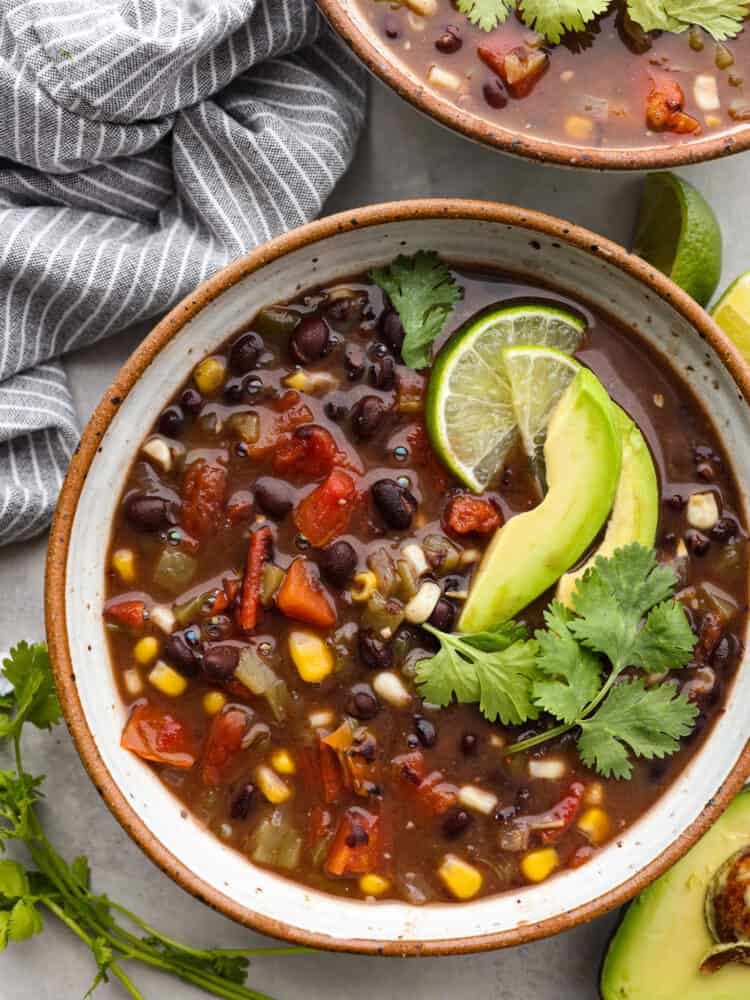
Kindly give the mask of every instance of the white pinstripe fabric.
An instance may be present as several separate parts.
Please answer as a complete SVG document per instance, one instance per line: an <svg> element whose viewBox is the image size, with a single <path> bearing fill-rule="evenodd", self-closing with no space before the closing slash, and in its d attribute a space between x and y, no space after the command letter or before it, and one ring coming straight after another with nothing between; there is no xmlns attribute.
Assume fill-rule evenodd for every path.
<svg viewBox="0 0 750 1000"><path fill-rule="evenodd" d="M47 525L79 430L59 356L164 311L212 271L264 240L313 217L349 163L364 113L364 75L347 50L330 35L311 0L5 0L0 7L0 488L0 545L34 535Z"/></svg>

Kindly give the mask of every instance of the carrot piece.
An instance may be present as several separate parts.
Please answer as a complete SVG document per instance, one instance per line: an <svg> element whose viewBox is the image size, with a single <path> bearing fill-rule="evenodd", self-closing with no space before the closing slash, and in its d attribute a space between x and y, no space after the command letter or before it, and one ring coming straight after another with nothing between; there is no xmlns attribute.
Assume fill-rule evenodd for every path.
<svg viewBox="0 0 750 1000"><path fill-rule="evenodd" d="M213 717L202 759L201 770L201 778L204 784L214 786L220 784L223 771L243 748L243 743L249 727L249 716L247 710L235 705L230 705Z"/></svg>
<svg viewBox="0 0 750 1000"><path fill-rule="evenodd" d="M330 834L332 822L332 817L330 811L319 805L312 806L309 816L308 829L308 843L310 847L315 847L320 840Z"/></svg>
<svg viewBox="0 0 750 1000"><path fill-rule="evenodd" d="M353 734L351 725L345 721L335 730L323 739L323 743L337 751L343 751L348 749L352 746L353 740Z"/></svg>
<svg viewBox="0 0 750 1000"><path fill-rule="evenodd" d="M131 632L137 633L143 630L145 622L145 603L142 599L121 598L117 597L106 602L104 608L104 616L122 626Z"/></svg>
<svg viewBox="0 0 750 1000"><path fill-rule="evenodd" d="M121 738L121 746L144 759L182 769L189 769L195 764L196 756L189 731L179 720L148 702L141 702L134 707L124 728Z"/></svg>
<svg viewBox="0 0 750 1000"><path fill-rule="evenodd" d="M575 781L571 784L567 794L546 813L550 819L560 821L561 825L557 827L543 830L541 834L541 839L544 844L555 844L570 827L573 823L579 811L585 790L584 783Z"/></svg>
<svg viewBox="0 0 750 1000"><path fill-rule="evenodd" d="M218 529L220 516L224 501L227 478L227 471L224 466L201 459L188 467L183 480L182 491L182 525L191 536L200 540L215 533Z"/></svg>
<svg viewBox="0 0 750 1000"><path fill-rule="evenodd" d="M456 803L458 796L458 788L445 780L442 772L436 771L430 773L421 783L416 791L417 802L421 811L427 815L432 816L442 815Z"/></svg>
<svg viewBox="0 0 750 1000"><path fill-rule="evenodd" d="M266 525L255 531L251 537L246 570L242 587L242 593L239 614L239 627L245 631L250 631L256 627L261 613L260 591L263 565L270 559L272 554L273 536L271 528Z"/></svg>
<svg viewBox="0 0 750 1000"><path fill-rule="evenodd" d="M323 546L346 530L357 496L355 482L349 474L339 469L334 469L326 479L301 501L294 513L294 521L298 529L311 544L317 547Z"/></svg>
<svg viewBox="0 0 750 1000"><path fill-rule="evenodd" d="M512 96L516 98L526 97L549 68L549 56L541 50L518 46L507 52L503 52L486 45L480 45L477 49L478 56L491 70L503 80Z"/></svg>
<svg viewBox="0 0 750 1000"><path fill-rule="evenodd" d="M330 875L345 877L364 874L374 871L379 867L381 860L379 817L360 807L350 807L343 815L325 861L325 870Z"/></svg>
<svg viewBox="0 0 750 1000"><path fill-rule="evenodd" d="M661 75L657 77L650 76L651 88L646 101L646 118L648 127L655 131L670 131L678 133L690 133L700 129L700 123L693 117L684 113L684 93L679 83L671 77Z"/></svg>
<svg viewBox="0 0 750 1000"><path fill-rule="evenodd" d="M332 601L320 582L316 567L308 560L299 557L293 561L276 596L276 603L279 610L288 617L301 622L322 628L327 628L336 624L336 612Z"/></svg>
<svg viewBox="0 0 750 1000"><path fill-rule="evenodd" d="M456 534L461 535L470 533L487 534L495 531L502 523L502 517L497 508L489 501L463 494L452 499L443 514L443 520L446 528Z"/></svg>

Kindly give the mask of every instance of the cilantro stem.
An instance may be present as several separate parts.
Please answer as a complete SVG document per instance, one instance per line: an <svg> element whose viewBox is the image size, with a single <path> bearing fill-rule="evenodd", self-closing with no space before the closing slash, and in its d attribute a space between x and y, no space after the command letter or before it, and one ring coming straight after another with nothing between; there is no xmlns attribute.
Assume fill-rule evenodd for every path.
<svg viewBox="0 0 750 1000"><path fill-rule="evenodd" d="M517 753L523 752L549 740L566 733L576 726L578 721L568 724L562 724L519 742L513 744L504 750L505 753L511 755Z"/></svg>

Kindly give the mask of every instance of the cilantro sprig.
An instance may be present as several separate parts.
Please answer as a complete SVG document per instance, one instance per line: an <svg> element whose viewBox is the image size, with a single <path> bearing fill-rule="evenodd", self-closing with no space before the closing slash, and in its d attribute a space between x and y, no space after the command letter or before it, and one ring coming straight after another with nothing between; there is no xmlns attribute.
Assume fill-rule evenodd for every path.
<svg viewBox="0 0 750 1000"><path fill-rule="evenodd" d="M90 948L98 971L87 996L101 983L114 976L135 1000L145 999L122 965L127 961L138 961L167 972L213 995L231 1000L269 1000L244 985L251 955L297 952L301 949L283 948L249 950L203 949L188 947L168 938L117 903L92 891L88 861L82 856L69 863L52 847L38 818L35 805L41 799L43 778L27 774L22 767L21 736L25 725L32 725L43 730L52 728L61 718L46 645L21 642L10 653L1 672L13 690L0 698L0 738L10 740L16 768L0 771L0 851L12 840L24 845L32 863L29 867L11 858L0 859L0 953L11 943L25 940L43 931L45 911L53 914ZM118 922L116 916L124 917L133 928L135 934Z"/></svg>
<svg viewBox="0 0 750 1000"><path fill-rule="evenodd" d="M507 754L520 753L575 729L582 761L606 777L629 778L632 774L632 755L649 759L674 753L693 726L698 709L669 682L648 684L642 676L623 677L624 670L634 668L652 676L683 667L691 660L696 640L683 607L674 598L676 578L671 568L658 564L654 552L636 543L617 550L611 558L599 557L578 582L573 598L573 612L554 600L544 613L545 626L531 640L520 625L509 621L486 632L467 635L445 634L428 627L441 643L438 653L417 663L416 680L424 699L442 706L453 700L478 704L485 717L511 725L536 720L543 711L559 723L506 749Z"/></svg>
<svg viewBox="0 0 750 1000"><path fill-rule="evenodd" d="M557 44L566 31L582 31L599 15L605 12L612 4L613 0L523 0L518 4L513 0L458 0L458 8L474 24L486 31L492 31L504 23L517 7L525 24L543 35L549 42ZM680 33L697 24L719 41L736 36L742 28L743 21L750 12L750 0L626 0L629 17L646 31L659 30Z"/></svg>
<svg viewBox="0 0 750 1000"><path fill-rule="evenodd" d="M440 333L449 315L460 297L460 289L454 282L449 270L436 253L431 251L418 251L414 256L408 257L400 255L387 267L374 268L371 272L371 278L386 294L401 320L405 333L405 338L402 347L402 356L406 365L418 369L428 366L430 362L430 348Z"/></svg>

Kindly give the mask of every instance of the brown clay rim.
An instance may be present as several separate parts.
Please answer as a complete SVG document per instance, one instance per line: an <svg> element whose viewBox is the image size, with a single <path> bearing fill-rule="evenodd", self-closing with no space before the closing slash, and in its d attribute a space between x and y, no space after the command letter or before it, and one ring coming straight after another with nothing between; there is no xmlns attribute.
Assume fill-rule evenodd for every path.
<svg viewBox="0 0 750 1000"><path fill-rule="evenodd" d="M200 310L240 280L285 255L337 235L367 227L418 219L463 219L522 227L566 243L612 263L668 301L710 343L734 378L746 402L750 403L750 367L706 313L671 281L620 246L579 227L541 213L484 201L427 199L391 203L353 210L313 222L275 239L219 271L173 309L131 355L100 402L84 432L66 477L51 529L46 566L45 597L46 628L57 688L70 732L89 775L117 820L157 866L201 901L254 930L311 947L368 954L413 955L461 954L521 944L560 932L598 916L628 900L682 856L714 822L750 774L750 740L730 773L693 823L655 860L616 888L590 902L546 920L495 933L450 940L400 940L336 939L266 917L229 899L180 862L145 825L112 778L101 757L82 710L69 649L66 625L66 580L68 547L79 496L93 459L119 404L154 358Z"/></svg>
<svg viewBox="0 0 750 1000"><path fill-rule="evenodd" d="M608 149L580 146L537 138L526 133L510 130L463 110L453 103L431 92L429 88L399 66L396 60L388 58L384 45L378 45L372 32L362 31L349 11L353 0L316 0L319 7L335 31L366 65L371 72L417 109L451 129L481 144L536 161L570 167L603 170L650 170L690 165L730 155L750 149L750 125L711 137L669 146L625 149Z"/></svg>

